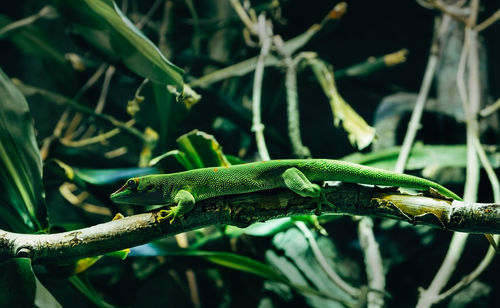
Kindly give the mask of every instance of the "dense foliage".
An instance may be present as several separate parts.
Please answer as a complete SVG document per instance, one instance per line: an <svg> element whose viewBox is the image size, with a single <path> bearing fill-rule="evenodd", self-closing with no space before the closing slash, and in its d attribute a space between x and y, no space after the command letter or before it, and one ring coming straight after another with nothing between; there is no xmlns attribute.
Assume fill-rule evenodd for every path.
<svg viewBox="0 0 500 308"><path fill-rule="evenodd" d="M110 222L117 213L129 216L148 210L143 207L117 206L108 197L130 177L280 158L336 158L430 178L475 202L500 202L495 170L499 168L498 83L499 24L487 18L498 15L495 1L416 1L358 1L346 2L275 0L250 1L134 0L57 0L47 1L19 1L0 12L0 230L28 234L57 233ZM282 218L242 229L232 226L212 226L155 241L123 251L66 262L33 263L21 253L0 263L0 307L57 307L192 306L196 307L257 306L282 307L286 306L339 307L346 305L399 307L413 305L487 306L499 302L498 264L481 235L453 239L450 250L457 258L441 287L429 288L450 246L451 232L391 220L341 216L303 216ZM470 283L458 282L482 261L490 266ZM457 283L461 287L438 299L421 295L420 286L441 293Z"/></svg>

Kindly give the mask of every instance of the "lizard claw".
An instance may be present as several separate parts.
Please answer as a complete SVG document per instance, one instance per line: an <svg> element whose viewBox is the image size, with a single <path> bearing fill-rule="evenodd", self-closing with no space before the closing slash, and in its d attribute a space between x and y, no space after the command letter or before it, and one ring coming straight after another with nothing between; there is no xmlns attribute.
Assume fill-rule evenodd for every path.
<svg viewBox="0 0 500 308"><path fill-rule="evenodd" d="M320 202L325 204L329 206L331 209L336 210L338 209L334 204L327 200L329 199L326 198L326 194L322 191L320 195L321 200Z"/></svg>
<svg viewBox="0 0 500 308"><path fill-rule="evenodd" d="M314 213L317 216L321 216L322 214L322 202L323 201L319 200L317 202L317 207Z"/></svg>
<svg viewBox="0 0 500 308"><path fill-rule="evenodd" d="M319 216L322 214L322 205L325 204L327 205L334 210L338 209L337 208L335 205L327 200L325 193L321 192L319 197L317 197L317 208L314 215Z"/></svg>
<svg viewBox="0 0 500 308"><path fill-rule="evenodd" d="M170 209L166 210L160 210L158 213L158 222L159 222L165 219L172 217L171 221L170 219L170 224L172 224L175 219L176 218L179 211L179 207L177 206L172 206Z"/></svg>

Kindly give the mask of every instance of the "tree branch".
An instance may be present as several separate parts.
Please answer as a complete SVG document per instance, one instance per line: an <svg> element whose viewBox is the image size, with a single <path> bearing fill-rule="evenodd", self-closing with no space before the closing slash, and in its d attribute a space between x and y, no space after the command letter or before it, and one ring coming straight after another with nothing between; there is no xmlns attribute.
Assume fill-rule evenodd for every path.
<svg viewBox="0 0 500 308"><path fill-rule="evenodd" d="M193 210L171 224L166 220L158 220L158 210L131 216L86 228L55 234L19 234L0 230L0 261L17 257L29 257L35 263L68 262L80 258L97 255L139 245L165 237L210 225L233 225L244 227L256 222L287 216L311 214L317 210L317 200L300 196L286 189L278 189L248 194L233 195L209 199L198 202ZM490 204L469 203L419 195L410 195L399 193L393 188L384 189L345 183L340 185L331 185L324 188L328 200L336 205L336 210L323 206L323 213L328 213L382 217L401 220L416 224L424 224L447 230L474 233L500 234L500 204Z"/></svg>

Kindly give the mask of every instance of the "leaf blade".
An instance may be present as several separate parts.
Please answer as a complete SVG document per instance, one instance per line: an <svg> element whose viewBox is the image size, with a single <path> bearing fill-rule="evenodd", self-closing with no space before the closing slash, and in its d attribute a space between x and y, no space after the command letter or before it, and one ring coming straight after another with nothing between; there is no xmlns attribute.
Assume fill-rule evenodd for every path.
<svg viewBox="0 0 500 308"><path fill-rule="evenodd" d="M10 211L15 212L26 226L26 230L15 230L13 231L35 232L46 228L48 224L43 185L41 180L42 174L42 164L40 154L36 143L32 121L27 102L21 92L17 89L4 72L0 68L0 106L0 153L0 188L1 200L4 206L9 207ZM9 226L18 225L17 222L10 222L1 217L3 224Z"/></svg>
<svg viewBox="0 0 500 308"><path fill-rule="evenodd" d="M97 36L101 36L101 46L94 46L99 50L103 51L107 56L114 56L118 55L126 66L141 77L147 78L157 83L167 85L171 85L175 87L177 91L182 93L184 85L183 80L184 71L166 59L156 45L153 44L119 9L114 1L110 0L82 0L66 1L56 0L54 2L62 15L66 17L78 26L79 31L90 43L95 44L99 42L91 39Z"/></svg>

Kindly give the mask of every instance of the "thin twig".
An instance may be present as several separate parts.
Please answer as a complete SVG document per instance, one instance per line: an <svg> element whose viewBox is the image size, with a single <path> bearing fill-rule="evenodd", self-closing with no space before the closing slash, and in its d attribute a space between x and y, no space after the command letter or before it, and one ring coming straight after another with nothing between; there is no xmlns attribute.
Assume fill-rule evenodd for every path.
<svg viewBox="0 0 500 308"><path fill-rule="evenodd" d="M465 12L460 9L461 3L455 2L453 4L449 5L442 3L441 1L431 0L423 1L425 0L416 0L420 5L428 9L437 9L441 11L443 15L447 15L456 20L462 24L466 24L468 22L464 16Z"/></svg>
<svg viewBox="0 0 500 308"><path fill-rule="evenodd" d="M481 110L479 111L479 115L484 118L490 116L495 113L500 109L500 98L494 102L494 103L487 106Z"/></svg>
<svg viewBox="0 0 500 308"><path fill-rule="evenodd" d="M486 172L491 185L495 203L496 202L500 202L500 184L497 176L487 156L481 143L480 142L479 138L474 138L473 145L482 165Z"/></svg>
<svg viewBox="0 0 500 308"><path fill-rule="evenodd" d="M79 188L75 184L66 182L59 186L59 192L63 198L74 206L79 208L89 213L105 216L112 217L112 212L110 208L104 206L100 206L85 202L88 198L90 194L86 191L83 191L76 195L73 193Z"/></svg>
<svg viewBox="0 0 500 308"><path fill-rule="evenodd" d="M478 113L480 104L480 89L479 68L477 31L466 28L466 37L469 43L468 45L470 50L468 59L469 61L469 77L470 105L465 99L463 102L467 117L467 129L469 138L470 146L474 151L476 162L478 157L486 171L491 184L495 202L500 202L500 186L498 178L489 161L479 139L479 126L475 115ZM441 301L454 294L467 286L475 280L491 263L497 252L491 245L485 256L477 267L460 281L448 290L439 295L436 301ZM500 236L495 236L494 239L497 243ZM478 186L478 182L470 184ZM477 168L477 173L479 173L479 166ZM477 4L476 5L476 13L477 11Z"/></svg>
<svg viewBox="0 0 500 308"><path fill-rule="evenodd" d="M418 301L416 307L421 308L429 307L436 302L440 291L445 287L455 269L465 247L468 236L467 234L455 233L452 238L446 255L438 271L434 277L430 285L426 290L421 289ZM470 142L467 143L467 173L464 198L467 201L472 201L476 196L477 182L478 178L477 158L471 146ZM467 34L466 34L457 72L457 83L458 91L465 107L468 99L466 88L464 82L465 66L470 45ZM463 111L468 114L467 108ZM477 181L469 181L475 179Z"/></svg>
<svg viewBox="0 0 500 308"><path fill-rule="evenodd" d="M288 127L288 132L294 154L298 157L305 158L311 157L311 153L308 147L304 146L301 136L299 111L297 87L297 66L295 61L293 61L289 58L286 58L290 61L285 61L286 65L287 65L285 77L285 81L287 105Z"/></svg>
<svg viewBox="0 0 500 308"><path fill-rule="evenodd" d="M52 142L61 136L64 128L67 124L67 120L69 116L70 110L69 108L65 108L65 109L60 117L53 130L51 135L48 136L43 139L42 144L40 148L40 154L42 161L45 161L49 155L50 145L51 147Z"/></svg>
<svg viewBox="0 0 500 308"><path fill-rule="evenodd" d="M230 2L236 12L241 20L249 31L253 34L256 35L258 34L258 30L256 28L255 24L248 15L245 10L242 6L239 0L230 0Z"/></svg>
<svg viewBox="0 0 500 308"><path fill-rule="evenodd" d="M472 283L490 264L493 260L497 254L496 250L491 246L490 246L485 256L482 260L480 264L470 273L462 278L459 282L446 291L438 295L435 299L435 303L438 303L442 301L455 294ZM494 237L495 242L499 242L500 236L496 235Z"/></svg>
<svg viewBox="0 0 500 308"><path fill-rule="evenodd" d="M471 114L469 108L469 95L466 88L465 81L465 70L470 50L470 32L466 30L465 33L464 42L457 72L457 89L462 102L462 104L466 118L467 130L467 162L465 182L464 195L464 200L474 200L477 193L479 178L477 156L469 138L472 124L471 119Z"/></svg>
<svg viewBox="0 0 500 308"><path fill-rule="evenodd" d="M395 172L403 172L418 129L425 104L440 56L440 48L439 44L443 41L443 36L447 31L450 22L448 14L442 17L439 28L436 32L431 47L431 51L424 77L414 110L412 114L408 128L395 168ZM429 307L435 302L435 299L439 292L449 279L454 270L464 248L467 237L461 234L455 233L453 237L447 254L442 264L427 290L421 289L419 298L416 307L420 308Z"/></svg>
<svg viewBox="0 0 500 308"><path fill-rule="evenodd" d="M429 58L422 83L408 127L401 149L401 151L396 162L395 171L401 173L405 170L405 166L415 139L416 134L420 127L420 122L428 95L430 90L440 56L440 47L439 45L442 40L441 35L446 32L449 25L449 19L444 15L441 22L437 28L440 29L436 31L432 45Z"/></svg>
<svg viewBox="0 0 500 308"><path fill-rule="evenodd" d="M385 279L384 270L382 259L380 252L379 246L375 238L373 230L373 220L368 217L362 217L358 224L358 234L364 257L364 263L365 263L369 289L372 290L377 290L376 292L370 291L368 294L367 303L367 307L371 308L384 307L384 293L386 281Z"/></svg>
<svg viewBox="0 0 500 308"><path fill-rule="evenodd" d="M49 19L57 17L57 11L51 5L46 5L40 9L37 13L33 15L16 21L8 24L0 29L0 40L11 32L18 30L22 28L30 25L34 23L41 18L45 18Z"/></svg>
<svg viewBox="0 0 500 308"><path fill-rule="evenodd" d="M475 280L490 264L493 260L497 253L493 246L490 246L486 254L478 266L470 273L463 278L456 284L446 291L440 294L435 298L435 302L437 303L453 295L467 286ZM495 202L500 202L500 187L498 179L486 156L485 152L480 143L478 138L473 138L474 146L483 166L485 167L487 173L491 184L494 195ZM496 235L494 237L495 242L499 242L500 236Z"/></svg>
<svg viewBox="0 0 500 308"><path fill-rule="evenodd" d="M27 96L38 94L46 98L50 102L60 105L68 106L80 112L94 116L98 119L104 121L108 122L115 126L120 128L129 133L135 136L144 142L149 142L148 138L141 132L135 128L127 126L126 123L122 122L111 116L106 114L97 114L94 110L84 106L74 100L56 93L40 88L35 87L24 84L18 80L13 80L16 85L26 97Z"/></svg>
<svg viewBox="0 0 500 308"><path fill-rule="evenodd" d="M45 138L44 137L40 151L42 160L45 160L48 156L50 147L53 141L61 137L62 135L62 130L66 127L69 115L69 110L67 107L56 124L56 125L51 135ZM104 72L108 64L102 64L94 73L85 83L79 90L75 95L73 99L78 100L100 77Z"/></svg>
<svg viewBox="0 0 500 308"><path fill-rule="evenodd" d="M304 146L301 136L300 123L300 117L298 97L297 80L297 67L300 61L305 57L307 57L305 53L301 53L293 59L292 59L290 54L284 49L284 43L280 36L274 36L274 45L282 57L286 67L285 80L287 106L288 132L293 151L293 152L297 157L306 158L311 158L311 153L308 147Z"/></svg>
<svg viewBox="0 0 500 308"><path fill-rule="evenodd" d="M189 11L193 20L193 24L194 32L192 37L193 49L193 50L195 54L199 54L201 49L200 44L201 46L201 39L200 24L198 15L193 2L192 0L185 0L185 3L188 8Z"/></svg>
<svg viewBox="0 0 500 308"><path fill-rule="evenodd" d="M341 289L352 297L357 298L360 294L360 290L351 286L347 283L331 268L322 252L321 251L313 235L305 223L301 221L297 221L295 224L303 234L308 242L311 249L318 263L332 282L334 283Z"/></svg>
<svg viewBox="0 0 500 308"><path fill-rule="evenodd" d="M81 147L91 145L91 144L103 142L117 135L121 132L121 128L114 128L104 133L91 137L85 139L81 139L76 141L64 139L61 139L61 143L69 147ZM128 126L132 126L135 124L135 120L131 119L124 124Z"/></svg>
<svg viewBox="0 0 500 308"><path fill-rule="evenodd" d="M116 70L115 70L114 66L110 65L106 70L102 86L100 95L97 103L95 108L94 109L96 113L102 113L103 108L104 108L111 80Z"/></svg>
<svg viewBox="0 0 500 308"><path fill-rule="evenodd" d="M476 200L479 183L479 170L478 155L487 170L495 197L496 202L500 197L500 190L498 180L492 169L481 145L478 137L479 133L478 124L475 117L479 111L480 101L480 85L477 32L472 29L476 21L479 4L478 0L471 1L471 12L465 32L464 43L459 64L457 75L457 84L462 102L467 121L467 175L464 199L467 201L472 201ZM463 251L467 237L468 236L455 234L454 239L459 238L459 242L457 245L453 239L446 257L450 256L450 260L445 259L442 266L447 273L443 273L446 279L438 280L438 274L427 291L422 294L419 300L423 304L416 307L428 307L433 304L443 300L459 291L476 279L487 267L491 262L495 253L494 248L490 247L483 259L476 269L447 291L439 295L439 291L446 285ZM465 71L466 63L468 63L469 79L469 87L468 96L465 86ZM498 235L494 238L498 242Z"/></svg>
<svg viewBox="0 0 500 308"><path fill-rule="evenodd" d="M484 30L500 19L500 9L498 9L498 10L485 20L478 25L475 26L474 29L476 32L480 32Z"/></svg>
<svg viewBox="0 0 500 308"><path fill-rule="evenodd" d="M432 306L437 300L439 292L446 284L454 271L464 249L468 234L455 232L450 243L448 251L442 264L433 279L430 285L426 290L420 289L420 293L416 308L424 308Z"/></svg>
<svg viewBox="0 0 500 308"><path fill-rule="evenodd" d="M164 5L163 12L160 25L158 28L158 46L160 50L167 59L171 58L172 52L170 45L169 38L169 34L171 30L173 22L173 5L174 7L173 1L167 0Z"/></svg>
<svg viewBox="0 0 500 308"><path fill-rule="evenodd" d="M242 76L255 71L255 67L258 60L258 56L256 56L226 67L203 76L190 82L189 85L192 87L207 87L213 83L228 79L229 77ZM314 24L304 32L286 41L282 49L288 54L292 55L299 49L305 46L322 28L323 24ZM270 53L265 57L264 66L279 66L281 63L279 59ZM252 41L250 47L257 47L260 45ZM325 20L332 20L331 17ZM244 31L242 35L246 35Z"/></svg>
<svg viewBox="0 0 500 308"><path fill-rule="evenodd" d="M271 38L272 34L271 30L271 26L262 13L258 18L259 30L259 35L262 45L255 70L254 77L252 100L252 110L253 114L252 127L252 131L255 132L256 142L259 154L262 160L270 160L270 158L264 136L264 126L261 120L261 108L262 86L264 71L264 61L270 49L272 40Z"/></svg>
<svg viewBox="0 0 500 308"><path fill-rule="evenodd" d="M144 16L135 24L138 29L141 30L145 24L149 21L155 12L157 11L163 0L156 0L151 6Z"/></svg>
<svg viewBox="0 0 500 308"><path fill-rule="evenodd" d="M112 76L114 74L115 68L105 63L103 63L85 83L78 91L75 95L73 99L76 101L92 86L99 80L100 76L104 73L105 75L102 88L101 89L101 93L96 106L94 109L96 113L100 113L104 107L105 102L109 88L109 84ZM79 124L82 119L81 114L77 112L74 116L67 128L64 136L61 138L58 137L61 143L67 143L71 142L73 137L77 135L78 130L77 129ZM95 126L89 126L85 133L84 132L82 138L87 139L93 134L95 130ZM82 131L83 127L79 130Z"/></svg>
<svg viewBox="0 0 500 308"><path fill-rule="evenodd" d="M77 92L74 96L73 99L75 100L79 100L86 91L96 83L99 79L106 71L109 65L110 64L104 63L99 66L99 67L92 75Z"/></svg>

